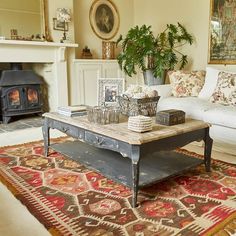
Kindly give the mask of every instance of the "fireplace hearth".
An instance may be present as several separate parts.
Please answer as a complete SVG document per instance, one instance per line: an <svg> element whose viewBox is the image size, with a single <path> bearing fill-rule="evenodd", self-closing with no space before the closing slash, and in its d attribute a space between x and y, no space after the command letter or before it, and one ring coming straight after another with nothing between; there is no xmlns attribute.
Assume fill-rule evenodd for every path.
<svg viewBox="0 0 236 236"><path fill-rule="evenodd" d="M3 123L5 124L9 123L12 117L17 116L29 114L42 114L42 91L41 86L43 82L42 81L41 77L37 75L34 71L30 70L22 70L22 65L18 63L13 63L10 70L5 70L1 71L0 78L0 113Z"/></svg>

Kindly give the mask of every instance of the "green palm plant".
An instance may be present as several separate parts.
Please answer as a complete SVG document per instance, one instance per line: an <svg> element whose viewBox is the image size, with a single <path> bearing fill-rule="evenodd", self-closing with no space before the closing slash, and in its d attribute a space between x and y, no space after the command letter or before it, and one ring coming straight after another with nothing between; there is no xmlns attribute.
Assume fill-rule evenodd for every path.
<svg viewBox="0 0 236 236"><path fill-rule="evenodd" d="M117 57L117 59L121 69L128 75L131 77L132 75L137 73L136 69L139 68L144 72L151 70L155 77L163 77L165 71L174 69L179 62L179 69L183 69L186 64L187 64L188 60L187 56L179 51L179 47L180 48L187 43L191 45L193 42L193 36L189 33L187 31L184 26L179 23L177 25L171 24L167 24L166 29L155 37L151 29L151 26L142 25L141 27L137 26L130 29L125 37L120 36L116 43L118 44L121 43L121 51Z"/></svg>

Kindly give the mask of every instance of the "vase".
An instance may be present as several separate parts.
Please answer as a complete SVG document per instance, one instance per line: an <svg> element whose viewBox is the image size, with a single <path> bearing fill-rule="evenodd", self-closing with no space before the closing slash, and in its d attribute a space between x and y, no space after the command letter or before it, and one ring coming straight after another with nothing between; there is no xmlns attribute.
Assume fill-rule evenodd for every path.
<svg viewBox="0 0 236 236"><path fill-rule="evenodd" d="M115 59L115 42L113 41L102 41L102 58L105 59Z"/></svg>
<svg viewBox="0 0 236 236"><path fill-rule="evenodd" d="M144 80L144 84L149 86L158 85L164 84L164 75L161 79L161 77L154 77L153 72L152 70L145 70L147 71L143 71Z"/></svg>

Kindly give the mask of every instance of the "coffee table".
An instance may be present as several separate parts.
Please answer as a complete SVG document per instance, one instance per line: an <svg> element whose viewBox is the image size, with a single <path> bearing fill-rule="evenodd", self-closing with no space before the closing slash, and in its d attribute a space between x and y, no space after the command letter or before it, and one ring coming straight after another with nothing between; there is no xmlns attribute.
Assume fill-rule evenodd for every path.
<svg viewBox="0 0 236 236"><path fill-rule="evenodd" d="M137 197L139 188L180 173L204 162L206 171L210 171L212 145L213 141L209 135L209 124L198 120L186 119L186 123L172 126L166 126L155 124L155 120L153 117L153 130L145 133L137 133L127 129L127 118L117 124L100 125L88 122L87 116L73 117L68 117L53 112L43 114L44 120L43 131L45 155L48 156L48 150L50 146L50 128L57 129L78 140L73 146L69 152L78 152L76 156L82 156L79 160L84 164L95 163L94 169L100 164L100 170L103 170L105 175L132 188L132 206L137 207ZM199 141L203 140L205 144L203 160L179 154L172 150L183 146L194 141ZM108 172L102 164L109 164Z"/></svg>

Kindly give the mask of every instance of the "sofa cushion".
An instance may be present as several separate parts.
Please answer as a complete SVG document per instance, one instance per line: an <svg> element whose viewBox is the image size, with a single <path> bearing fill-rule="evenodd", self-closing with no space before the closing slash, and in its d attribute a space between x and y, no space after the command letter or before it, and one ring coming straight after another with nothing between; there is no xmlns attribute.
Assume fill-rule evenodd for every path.
<svg viewBox="0 0 236 236"><path fill-rule="evenodd" d="M204 115L204 111L205 111L215 106L215 104L213 104L210 102L206 100L197 98L198 97L186 97L178 98L171 96L173 97L163 98L165 99L160 99L158 103L157 108L158 111L168 109L177 109L182 110L186 112L186 117L190 117L196 119L203 120Z"/></svg>
<svg viewBox="0 0 236 236"><path fill-rule="evenodd" d="M170 81L172 88L172 92L173 96L178 97L198 96L198 95L202 88L204 84L205 76L205 71L202 70L198 71L183 71L177 70L175 71L169 71L168 73Z"/></svg>
<svg viewBox="0 0 236 236"><path fill-rule="evenodd" d="M218 80L217 85L212 95L211 96L210 101L215 103L219 103L225 105L235 105L236 107L236 74L224 72L220 72L218 76Z"/></svg>
<svg viewBox="0 0 236 236"><path fill-rule="evenodd" d="M210 137L213 138L214 142L213 141L214 146L218 145L217 150L218 148L220 152L221 150L220 149L223 149L225 153L226 152L235 155L236 153L236 147L235 143L236 137L236 130L228 127L217 125L212 124L210 128ZM219 143L224 144L219 146L219 144ZM236 163L236 157L235 159L235 165Z"/></svg>
<svg viewBox="0 0 236 236"><path fill-rule="evenodd" d="M208 67L207 66L206 71L205 82L203 86L203 87L199 93L198 97L202 99L206 99L206 100L210 99L210 98L214 91L216 87L218 79L218 75L220 71L214 68Z"/></svg>
<svg viewBox="0 0 236 236"><path fill-rule="evenodd" d="M235 108L231 106L224 106L219 104L215 104L212 108L205 111L203 117L204 115L203 120L206 122L217 125L228 127L236 129L236 118L235 120L236 114L236 108ZM236 133L236 130L235 131Z"/></svg>

